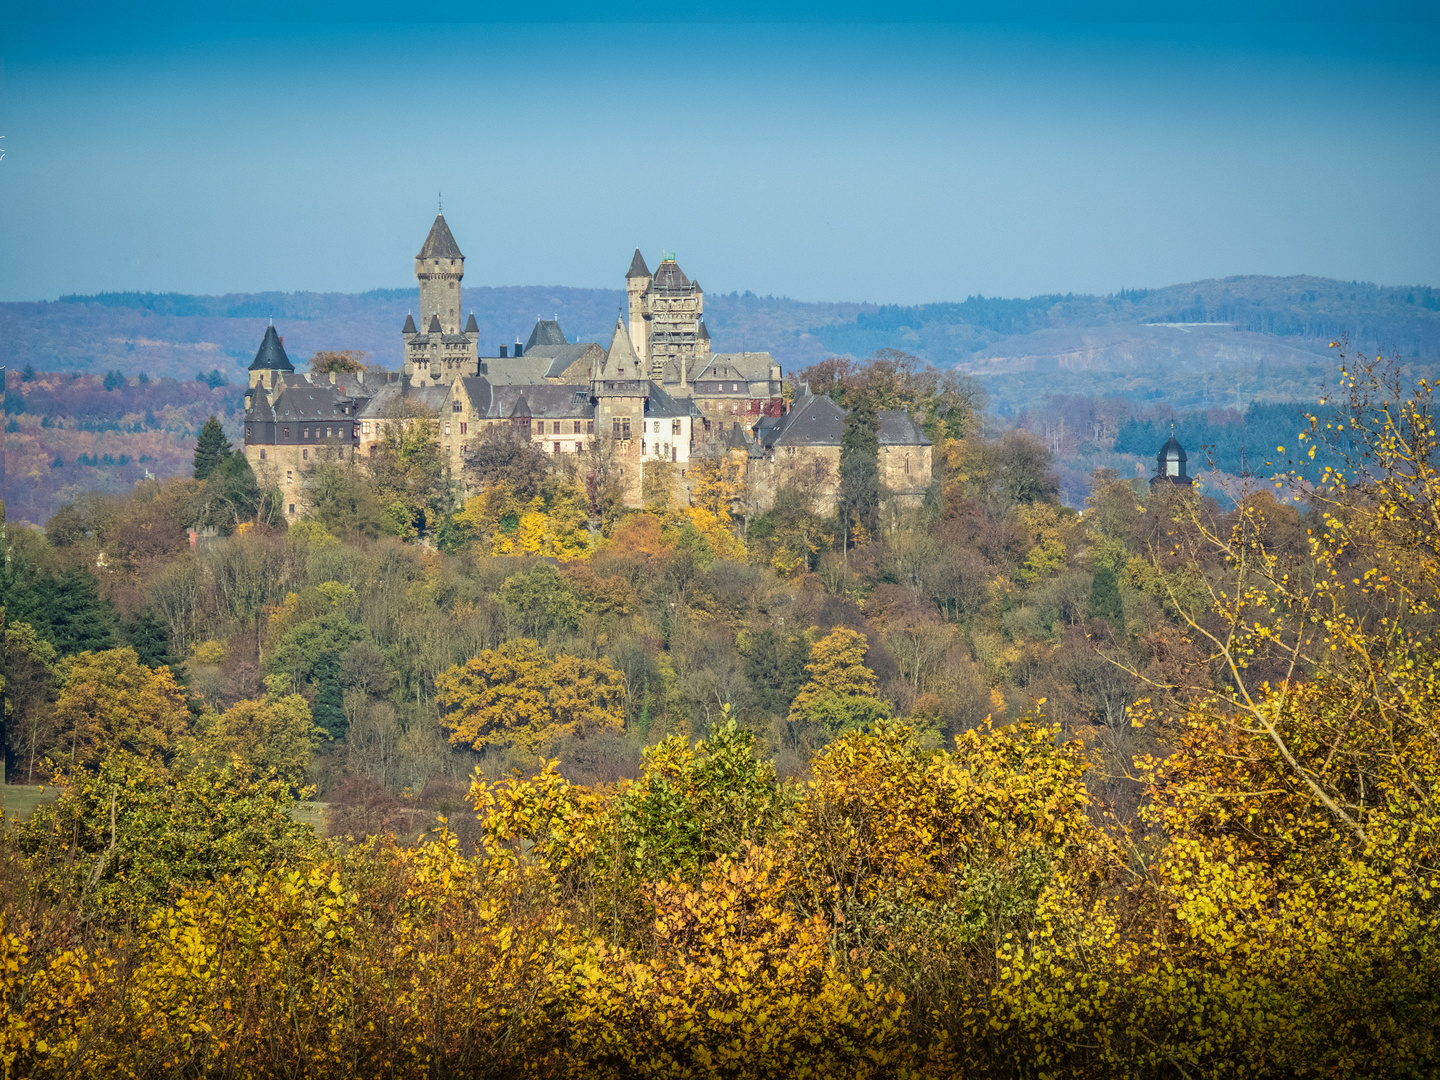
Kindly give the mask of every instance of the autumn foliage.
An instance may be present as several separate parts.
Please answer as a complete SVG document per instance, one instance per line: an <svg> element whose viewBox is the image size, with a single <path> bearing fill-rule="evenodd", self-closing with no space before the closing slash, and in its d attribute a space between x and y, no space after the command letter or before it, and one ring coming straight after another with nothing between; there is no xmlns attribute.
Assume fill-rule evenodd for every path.
<svg viewBox="0 0 1440 1080"><path fill-rule="evenodd" d="M1440 667L1434 636L1440 565L1432 529L1440 488L1428 386L1382 410L1375 373L1358 366L1341 391L1366 434L1366 465L1309 492L1307 517L1258 492L1222 516L1187 489L1156 495L1142 520L1129 487L1100 483L1088 512L1090 574L1109 566L1123 602L1088 626L1083 650L1057 628L1053 662L1090 696L1091 722L1062 721L1039 695L1010 714L997 678L990 718L943 734L924 698L956 693L962 670L1039 667L1033 640L975 632L976 660L917 612L907 587L943 557L920 536L892 542L865 602L888 647L837 621L790 631L745 622L741 571L721 565L691 624L664 608L666 640L606 651L605 634L643 603L651 577L672 588L686 549L664 511L634 515L611 534L625 541L621 574L535 562L494 577L504 617L535 632L502 636L433 552L403 585L450 621L405 623L420 669L403 696L432 694L444 731L477 760L464 806L418 839L323 840L291 817L298 760L327 686L344 684L348 738L420 738L418 702L404 731L385 726L368 691L391 681L385 655L362 639L377 610L338 577L244 609L272 664L266 689L185 722L170 683L126 649L73 652L56 707L109 751L56 766L63 793L24 823L7 825L0 850L0 1059L7 1076L1062 1077L1421 1077L1440 1071ZM1056 577L1078 528L1035 493L999 525L973 508L1020 475L995 447L950 445L956 514L973 512L977 542L1014 551L1009 577L984 581L996 607ZM729 698L734 667L684 669L690 701L715 704L698 730L662 731L681 682L675 656L732 628L770 707L790 725L824 729L800 771L781 772L759 726ZM548 747L573 755L658 717L633 774L589 783ZM960 560L947 590L960 611L979 606ZM321 528L301 552L318 563L347 551ZM63 663L20 636L12 646L42 670ZM1131 609L1144 591L1164 617L1136 628ZM189 653L218 662L224 650L199 639ZM283 568L296 550L277 543L269 555ZM764 602L794 612L778 588Z"/></svg>

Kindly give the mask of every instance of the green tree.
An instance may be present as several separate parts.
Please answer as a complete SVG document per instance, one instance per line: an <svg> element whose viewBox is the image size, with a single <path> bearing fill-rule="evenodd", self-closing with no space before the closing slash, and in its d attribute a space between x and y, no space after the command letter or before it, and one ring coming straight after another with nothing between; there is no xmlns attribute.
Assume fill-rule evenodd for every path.
<svg viewBox="0 0 1440 1080"><path fill-rule="evenodd" d="M848 525L853 536L874 536L878 528L880 486L878 466L879 444L878 440L879 424L873 397L867 394L855 394L842 436L839 475L838 508L842 521Z"/></svg>
<svg viewBox="0 0 1440 1080"><path fill-rule="evenodd" d="M16 832L19 850L27 857L31 883L49 896L79 899L105 923L122 924L171 899L172 887L218 880L222 876L277 867L304 854L318 855L319 843L312 828L289 817L294 795L285 780L261 776L253 766L227 763L174 771L157 762L121 752L104 759L94 774L76 772L63 777L61 795L55 803L39 808Z"/></svg>
<svg viewBox="0 0 1440 1080"><path fill-rule="evenodd" d="M36 374L32 365L28 361L21 373L22 382L30 382L34 380Z"/></svg>
<svg viewBox="0 0 1440 1080"><path fill-rule="evenodd" d="M552 632L575 630L582 611L580 601L558 569L546 563L542 563L523 573L506 578L498 595L510 608L528 636L544 641Z"/></svg>
<svg viewBox="0 0 1440 1080"><path fill-rule="evenodd" d="M1092 617L1106 620L1118 628L1123 625L1123 608L1118 579L1114 566L1107 561L1097 566L1093 575L1090 596L1090 613Z"/></svg>
<svg viewBox="0 0 1440 1080"><path fill-rule="evenodd" d="M192 476L198 480L206 480L224 462L232 456L232 449L216 416L212 414L203 425L194 455Z"/></svg>

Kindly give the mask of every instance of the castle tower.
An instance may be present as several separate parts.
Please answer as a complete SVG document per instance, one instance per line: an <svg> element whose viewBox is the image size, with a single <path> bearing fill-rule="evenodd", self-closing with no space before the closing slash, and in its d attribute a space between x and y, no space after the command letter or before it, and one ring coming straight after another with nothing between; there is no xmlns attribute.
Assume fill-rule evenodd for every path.
<svg viewBox="0 0 1440 1080"><path fill-rule="evenodd" d="M457 377L475 375L478 371L478 328L473 313L462 331L461 326L461 287L465 260L442 214L438 214L415 262L415 272L420 292L419 326L410 314L403 328L404 360L402 379L407 385L422 386L451 383Z"/></svg>
<svg viewBox="0 0 1440 1080"><path fill-rule="evenodd" d="M456 334L460 333L461 289L460 285L464 272L464 258L442 214L437 216L427 238L415 260L415 274L420 288L421 314L422 323L428 324L431 315L438 316L443 333Z"/></svg>
<svg viewBox="0 0 1440 1080"><path fill-rule="evenodd" d="M272 323L266 330L255 358L248 370L249 380L249 389L246 396L252 401L262 397L268 402L275 392L277 379L284 374L296 371L284 350L283 343L276 332ZM254 392L258 389L262 392L258 395Z"/></svg>
<svg viewBox="0 0 1440 1080"><path fill-rule="evenodd" d="M631 343L636 355L643 361L649 356L649 316L645 308L644 297L651 283L651 274L640 252L637 248L626 276L626 285L629 303L629 323Z"/></svg>
<svg viewBox="0 0 1440 1080"><path fill-rule="evenodd" d="M703 312L703 292L698 283L687 278L671 253L666 253L641 297L642 310L647 322L647 351L641 354L649 369L649 377L660 379L667 363L673 359L682 364L700 353L700 331Z"/></svg>

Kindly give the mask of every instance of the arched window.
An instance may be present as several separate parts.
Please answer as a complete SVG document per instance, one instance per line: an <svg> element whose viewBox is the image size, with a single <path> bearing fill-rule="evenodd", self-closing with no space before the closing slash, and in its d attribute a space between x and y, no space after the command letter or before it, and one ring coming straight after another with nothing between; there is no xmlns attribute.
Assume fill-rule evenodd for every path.
<svg viewBox="0 0 1440 1080"><path fill-rule="evenodd" d="M905 456L905 474L908 475L911 473L911 455L907 452Z"/></svg>

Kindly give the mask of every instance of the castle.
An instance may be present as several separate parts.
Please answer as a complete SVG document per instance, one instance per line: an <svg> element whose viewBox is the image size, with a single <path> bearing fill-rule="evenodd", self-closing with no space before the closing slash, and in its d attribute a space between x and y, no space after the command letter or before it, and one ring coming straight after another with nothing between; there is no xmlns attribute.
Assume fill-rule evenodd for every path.
<svg viewBox="0 0 1440 1080"><path fill-rule="evenodd" d="M296 372L273 325L268 327L250 369L245 416L244 450L260 484L280 489L283 514L293 520L306 512L306 480L323 460L363 463L379 452L389 426L427 422L444 454L458 496L475 495L479 484L468 464L479 440L500 427L519 433L547 455L579 455L604 449L613 462L627 506L639 507L646 468L676 466L678 494L688 500L691 460L728 454L743 460L749 513L767 510L780 486L804 473L811 479L822 511L833 509L845 412L829 398L812 395L804 386L787 412L781 367L768 352L714 353L703 316L703 291L667 252L652 275L638 248L625 275L629 322L618 317L608 343L570 341L556 319L538 320L525 343L482 356L474 314L461 326L464 256L440 213L415 259L420 321L408 314L401 332L401 371L322 374ZM903 409L880 412L880 481L902 503L917 504L931 480L931 444Z"/></svg>

